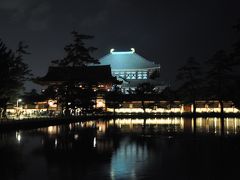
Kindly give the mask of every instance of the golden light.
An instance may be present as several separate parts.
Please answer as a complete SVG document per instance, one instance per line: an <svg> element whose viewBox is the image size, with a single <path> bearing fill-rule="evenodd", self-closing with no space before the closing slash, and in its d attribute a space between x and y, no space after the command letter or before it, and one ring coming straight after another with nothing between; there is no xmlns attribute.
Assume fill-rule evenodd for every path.
<svg viewBox="0 0 240 180"><path fill-rule="evenodd" d="M57 101L55 100L48 100L48 103L49 107L55 107L56 109L57 105Z"/></svg>
<svg viewBox="0 0 240 180"><path fill-rule="evenodd" d="M105 108L106 107L105 102L105 100L103 99L97 99L96 102L96 107L99 108Z"/></svg>

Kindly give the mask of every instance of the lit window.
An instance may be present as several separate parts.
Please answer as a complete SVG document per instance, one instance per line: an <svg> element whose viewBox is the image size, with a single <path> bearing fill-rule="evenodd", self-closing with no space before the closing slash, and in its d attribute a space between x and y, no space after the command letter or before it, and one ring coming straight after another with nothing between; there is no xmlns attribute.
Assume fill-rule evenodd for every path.
<svg viewBox="0 0 240 180"><path fill-rule="evenodd" d="M124 78L125 77L124 72L119 72L119 77L120 77Z"/></svg>
<svg viewBox="0 0 240 180"><path fill-rule="evenodd" d="M142 79L142 73L138 72L138 74L137 79Z"/></svg>
<svg viewBox="0 0 240 180"><path fill-rule="evenodd" d="M143 79L147 79L147 72L143 72Z"/></svg>
<svg viewBox="0 0 240 180"><path fill-rule="evenodd" d="M142 79L142 72L138 72L137 75L137 79Z"/></svg>
<svg viewBox="0 0 240 180"><path fill-rule="evenodd" d="M132 72L131 75L131 79L136 79L136 72Z"/></svg>

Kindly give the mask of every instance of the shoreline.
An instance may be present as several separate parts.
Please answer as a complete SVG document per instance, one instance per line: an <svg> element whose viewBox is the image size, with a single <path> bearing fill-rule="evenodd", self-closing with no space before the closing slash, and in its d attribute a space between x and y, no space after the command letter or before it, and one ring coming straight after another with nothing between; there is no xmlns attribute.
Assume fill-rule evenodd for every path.
<svg viewBox="0 0 240 180"><path fill-rule="evenodd" d="M116 114L115 116L111 114L105 115L107 114L89 115L76 116L66 117L44 117L34 118L14 119L0 120L0 131L18 130L25 129L32 129L50 126L65 124L71 123L80 122L91 120L102 120L119 119L130 118L135 119L139 118L143 119L152 118L184 118L215 118L213 117L220 118L240 118L240 113L225 113L222 117L222 114L218 113L197 113L195 117L192 113L185 113L181 114L175 113L170 113L168 114Z"/></svg>

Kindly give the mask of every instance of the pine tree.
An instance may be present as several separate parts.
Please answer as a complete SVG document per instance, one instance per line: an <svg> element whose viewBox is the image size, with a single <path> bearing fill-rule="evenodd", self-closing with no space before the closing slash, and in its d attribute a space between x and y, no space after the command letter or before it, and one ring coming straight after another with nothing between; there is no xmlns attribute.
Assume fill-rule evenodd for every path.
<svg viewBox="0 0 240 180"><path fill-rule="evenodd" d="M73 66L71 67L80 66L84 66L90 64L99 64L99 61L91 56L90 54L94 52L97 48L90 46L91 47L86 47L86 43L85 42L86 40L90 40L94 38L93 36L80 34L78 32L74 31L71 33L73 37L73 41L71 44L67 45L66 45L64 49L66 54L64 58L60 60L56 60L52 61L52 63L60 66Z"/></svg>
<svg viewBox="0 0 240 180"><path fill-rule="evenodd" d="M193 106L193 112L195 116L196 114L196 101L199 97L200 93L202 79L201 78L201 67L199 63L195 61L196 60L192 57L190 57L187 61L185 65L178 70L177 80L180 81L181 85L178 90L179 93L185 104L186 103L191 103Z"/></svg>
<svg viewBox="0 0 240 180"><path fill-rule="evenodd" d="M207 64L209 68L206 78L208 95L211 100L218 100L219 102L221 115L222 114L224 113L224 106L223 102L224 100L228 100L231 93L230 90L231 85L233 80L232 71L234 64L233 64L231 59L227 53L223 50L221 50L216 52L213 56L213 57L206 61Z"/></svg>
<svg viewBox="0 0 240 180"><path fill-rule="evenodd" d="M1 39L0 41L0 117L5 117L6 115L6 110L7 102L11 99L12 99L23 89L25 80L28 80L31 75L30 71L27 64L23 62L24 55L30 54L25 50L29 47L20 42L18 45L18 49L14 52L5 45Z"/></svg>

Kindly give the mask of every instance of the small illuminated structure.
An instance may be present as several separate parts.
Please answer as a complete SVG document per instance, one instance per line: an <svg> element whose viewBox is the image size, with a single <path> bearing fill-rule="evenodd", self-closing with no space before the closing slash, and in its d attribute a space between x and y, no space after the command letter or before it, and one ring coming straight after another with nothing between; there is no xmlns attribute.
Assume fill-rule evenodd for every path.
<svg viewBox="0 0 240 180"><path fill-rule="evenodd" d="M56 108L57 106L57 101L55 100L50 100L52 99L48 100L48 104L50 108Z"/></svg>
<svg viewBox="0 0 240 180"><path fill-rule="evenodd" d="M111 49L109 54L101 58L100 57L100 61L101 65L110 65L111 67L112 75L118 78L118 80L123 81L123 83L121 86L122 92L127 94L130 91L134 91L139 83L150 83L156 86L161 86L157 80L156 78L154 81L154 75L158 78L160 71L160 65L148 60L141 56L137 54L134 48L131 48L130 51L115 51L115 49Z"/></svg>
<svg viewBox="0 0 240 180"><path fill-rule="evenodd" d="M96 107L99 108L105 108L106 107L105 103L106 105L105 101L106 100L102 98L98 98L96 101Z"/></svg>
<svg viewBox="0 0 240 180"><path fill-rule="evenodd" d="M18 109L19 103L20 102L22 102L22 99L17 99L17 104L16 105Z"/></svg>

